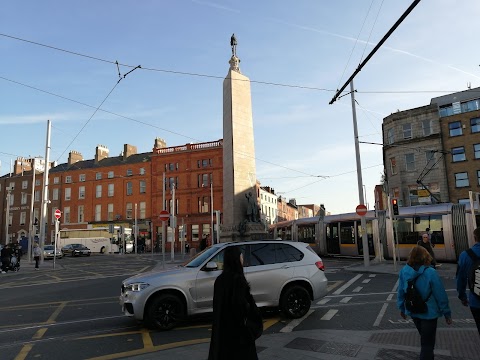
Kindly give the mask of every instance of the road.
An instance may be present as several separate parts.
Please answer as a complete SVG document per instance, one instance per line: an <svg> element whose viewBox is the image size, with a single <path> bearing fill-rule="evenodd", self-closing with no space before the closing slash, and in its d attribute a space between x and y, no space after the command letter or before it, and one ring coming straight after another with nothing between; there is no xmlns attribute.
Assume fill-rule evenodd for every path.
<svg viewBox="0 0 480 360"><path fill-rule="evenodd" d="M101 360L126 358L132 353L150 352L153 347L159 350L176 347L180 344L208 343L210 335L210 320L208 316L191 320L174 330L167 332L150 331L122 314L118 301L121 281L126 277L152 269L157 264L151 256L121 255L106 255L77 258L65 258L58 261L58 268L53 271L51 261L43 263L41 271L10 274L0 278L0 349L1 359L23 360L28 359L94 359ZM325 298L312 305L311 311L302 319L292 320L284 318L278 311L272 310L265 313L265 333L281 333L304 330L325 329L357 330L412 329L411 320L401 319L395 305L397 281L397 276L392 274L366 274L350 272L348 267L363 260L325 259L326 272L329 282L329 293ZM473 327L474 323L469 312L462 307L456 297L453 278L446 278L444 283L449 295L454 319L453 327ZM439 327L447 326L443 321L439 321Z"/></svg>

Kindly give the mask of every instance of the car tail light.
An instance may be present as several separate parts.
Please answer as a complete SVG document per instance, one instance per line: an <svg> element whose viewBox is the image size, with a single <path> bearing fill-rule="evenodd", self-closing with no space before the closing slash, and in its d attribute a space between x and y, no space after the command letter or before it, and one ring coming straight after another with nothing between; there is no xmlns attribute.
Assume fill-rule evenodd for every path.
<svg viewBox="0 0 480 360"><path fill-rule="evenodd" d="M319 270L324 271L325 269L323 262L324 261L317 261L315 264Z"/></svg>

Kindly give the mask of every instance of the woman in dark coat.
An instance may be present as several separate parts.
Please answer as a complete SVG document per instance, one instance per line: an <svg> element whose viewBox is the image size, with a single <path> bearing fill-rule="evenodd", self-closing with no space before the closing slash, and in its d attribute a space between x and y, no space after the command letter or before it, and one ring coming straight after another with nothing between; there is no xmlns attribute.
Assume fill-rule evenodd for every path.
<svg viewBox="0 0 480 360"><path fill-rule="evenodd" d="M240 250L237 246L230 246L225 249L224 258L224 268L222 274L216 279L214 287L213 310L213 320L212 333L208 360L258 360L254 338L245 325L245 319L250 308L249 301L252 301L249 284L247 282L243 270L243 256Z"/></svg>

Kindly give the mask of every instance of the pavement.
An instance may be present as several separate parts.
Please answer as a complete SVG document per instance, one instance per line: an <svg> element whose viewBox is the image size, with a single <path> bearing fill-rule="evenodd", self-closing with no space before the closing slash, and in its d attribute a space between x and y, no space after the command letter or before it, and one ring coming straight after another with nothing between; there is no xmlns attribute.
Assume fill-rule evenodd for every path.
<svg viewBox="0 0 480 360"><path fill-rule="evenodd" d="M256 341L259 360L298 360L322 359L335 360L350 360L354 359L369 360L411 360L419 358L420 348L420 341L417 331L413 329L398 329L369 331L320 329L282 333L271 333L265 334ZM480 346L479 335L475 326L469 328L438 328L435 355L436 360L480 360ZM207 360L210 339L205 339L188 340L162 346L151 346L151 352L145 354L145 349L138 349L122 359L137 360L164 359L181 360ZM353 272L381 274L397 274L406 262L380 261L371 261L368 267L361 263L348 266L345 270ZM444 263L436 269L442 278L455 278L456 264ZM143 254L138 256L152 257L157 263L156 268L163 268L161 254ZM34 265L26 262L22 266L21 272L34 272ZM52 271L52 263L50 260L41 265L40 271ZM167 260L166 267L176 266L182 262L180 254L173 262ZM60 262L56 262L56 269L61 270L63 267ZM9 276L14 274L0 274L0 281L2 276Z"/></svg>

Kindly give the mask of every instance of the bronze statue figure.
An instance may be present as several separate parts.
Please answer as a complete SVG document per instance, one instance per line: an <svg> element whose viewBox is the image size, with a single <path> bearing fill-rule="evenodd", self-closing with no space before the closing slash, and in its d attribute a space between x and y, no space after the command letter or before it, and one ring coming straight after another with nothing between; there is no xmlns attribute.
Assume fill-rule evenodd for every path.
<svg viewBox="0 0 480 360"><path fill-rule="evenodd" d="M250 222L257 222L258 218L258 207L256 199L252 194L252 192L247 192L249 193L245 195L247 199L247 220Z"/></svg>
<svg viewBox="0 0 480 360"><path fill-rule="evenodd" d="M231 42L229 43L231 43L232 51L232 56L236 56L236 51L237 41L235 35L236 34L232 34L231 38Z"/></svg>

